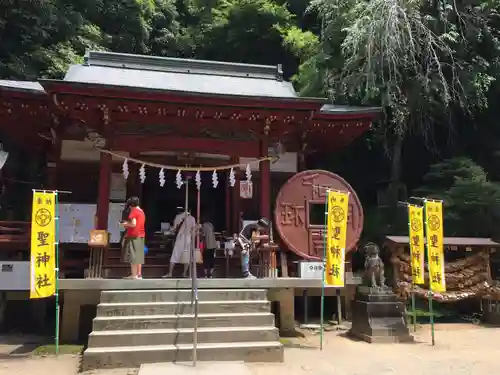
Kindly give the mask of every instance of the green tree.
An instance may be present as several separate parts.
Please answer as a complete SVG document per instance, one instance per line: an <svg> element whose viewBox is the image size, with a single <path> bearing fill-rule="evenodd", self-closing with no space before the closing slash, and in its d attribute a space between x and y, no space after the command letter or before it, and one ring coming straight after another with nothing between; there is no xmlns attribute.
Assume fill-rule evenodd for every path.
<svg viewBox="0 0 500 375"><path fill-rule="evenodd" d="M302 33L301 29L297 27L296 18L287 8L286 4L282 4L269 0L214 0L202 1L198 0L198 7L199 17L202 23L200 27L204 34L203 43L197 54L198 57L214 60L260 64L283 64L286 73L289 77L294 73L298 64L299 45L307 40L316 39L311 33Z"/></svg>
<svg viewBox="0 0 500 375"><path fill-rule="evenodd" d="M13 0L8 0L0 3L0 32L2 39L0 46L0 76L4 78L32 79L49 77L56 78L62 77L71 63L79 62L87 49L98 50L102 49L117 52L164 55L176 54L180 48L178 43L179 27L175 2L171 0L39 0L20 2Z"/></svg>
<svg viewBox="0 0 500 375"><path fill-rule="evenodd" d="M376 125L374 134L383 145L391 161L390 189L393 205L397 203L397 189L401 177L403 144L409 137L421 136L431 149L434 145L434 138L439 128L451 135L455 114L470 115L474 110L484 108L489 87L495 76L495 71L484 56L489 55L495 65L498 52L480 53L485 46L497 46L496 32L490 25L491 12L498 5L483 2L478 11L475 4L462 4L459 9L454 2L443 1L427 3L418 0L313 0L310 9L317 12L322 22L321 44L316 54L302 63L296 81L301 85L302 93L320 91L323 82L323 90L336 102L372 104L381 105L384 110L384 117Z"/></svg>
<svg viewBox="0 0 500 375"><path fill-rule="evenodd" d="M41 76L61 76L69 63L73 62L81 55L81 51L77 51L71 40L75 40L82 47L91 46L93 37L92 32L82 15L73 7L70 1L58 0L37 0L21 2L13 0L5 0L0 3L0 34L2 38L0 45L0 76L4 78L19 79L35 79Z"/></svg>
<svg viewBox="0 0 500 375"><path fill-rule="evenodd" d="M145 54L152 53L152 43L158 49L158 44L164 44L164 49L168 49L178 30L178 25L176 21L177 13L174 0L74 0L75 7L89 23L98 26L101 31L104 47L114 52Z"/></svg>
<svg viewBox="0 0 500 375"><path fill-rule="evenodd" d="M465 157L455 157L431 166L428 173L424 177L424 184L413 193L418 196L443 200L444 208L444 232L448 236L497 237L500 233L497 222L500 218L500 183L488 181L486 171L470 159Z"/></svg>

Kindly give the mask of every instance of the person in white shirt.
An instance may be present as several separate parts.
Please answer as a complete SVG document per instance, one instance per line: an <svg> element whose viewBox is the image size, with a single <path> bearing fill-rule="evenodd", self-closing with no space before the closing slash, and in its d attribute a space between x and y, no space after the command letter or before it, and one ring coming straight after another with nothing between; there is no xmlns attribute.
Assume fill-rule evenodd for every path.
<svg viewBox="0 0 500 375"><path fill-rule="evenodd" d="M169 272L163 277L172 277L174 266L179 263L183 264L183 272L182 277L187 277L189 269L191 252L194 245L194 239L196 227L196 221L189 211L182 211L175 217L173 225L173 230L177 233L175 242L169 265Z"/></svg>

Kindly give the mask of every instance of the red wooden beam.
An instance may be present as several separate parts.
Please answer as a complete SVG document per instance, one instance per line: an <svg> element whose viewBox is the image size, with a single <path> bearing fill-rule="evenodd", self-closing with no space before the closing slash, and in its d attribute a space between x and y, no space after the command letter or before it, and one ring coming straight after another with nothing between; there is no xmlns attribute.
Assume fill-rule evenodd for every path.
<svg viewBox="0 0 500 375"><path fill-rule="evenodd" d="M81 119L89 124L99 123L102 117L102 106L108 107L110 120L114 127L119 123L142 123L150 125L156 124L163 125L167 123L184 127L186 122L198 128L205 126L217 128L226 127L232 129L236 127L243 128L258 129L259 133L267 120L271 120L273 128L277 126L282 126L288 129L294 125L308 120L310 116L310 111L295 111L295 109L269 109L265 107L248 108L235 106L197 103L179 103L168 101L141 100L102 98L93 96L89 97L67 94L57 94L59 104L71 117Z"/></svg>
<svg viewBox="0 0 500 375"><path fill-rule="evenodd" d="M15 98L26 99L31 101L35 100L48 105L50 102L50 97L45 92L37 91L11 89L7 89L2 87L0 90L0 97L3 99L10 99Z"/></svg>
<svg viewBox="0 0 500 375"><path fill-rule="evenodd" d="M140 135L116 135L113 140L113 148L116 150L127 151L133 153L153 151L192 151L200 153L206 153L226 155L232 155L236 154L242 157L259 157L259 143L255 141L222 140L218 139L178 137L166 135L154 135L150 136Z"/></svg>

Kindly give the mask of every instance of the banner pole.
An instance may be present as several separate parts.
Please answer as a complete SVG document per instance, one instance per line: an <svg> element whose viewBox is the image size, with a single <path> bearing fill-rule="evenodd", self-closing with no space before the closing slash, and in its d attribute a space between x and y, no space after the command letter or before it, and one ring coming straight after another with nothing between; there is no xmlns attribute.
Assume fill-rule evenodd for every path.
<svg viewBox="0 0 500 375"><path fill-rule="evenodd" d="M423 210L423 214L425 219L424 232L424 238L426 238L425 245L426 243L426 251L427 255L429 279L429 288L428 299L430 319L431 331L431 338L432 346L436 345L435 344L435 334L434 319L433 306L432 289L431 260L432 262L430 251L428 238L427 221L427 208L425 204L427 200L424 200Z"/></svg>
<svg viewBox="0 0 500 375"><path fill-rule="evenodd" d="M429 290L428 296L429 306L430 321L431 327L431 336L432 346L435 346L435 330L434 323L433 304L432 291Z"/></svg>
<svg viewBox="0 0 500 375"><path fill-rule="evenodd" d="M416 332L416 307L415 294L414 271L412 265L412 258L410 258L410 265L412 273L411 278L412 283L411 290L411 297L412 319L414 332ZM412 244L411 231L411 226L410 209L410 205L407 205L408 215L409 244L410 248L410 255L412 255L412 251L411 248Z"/></svg>
<svg viewBox="0 0 500 375"><path fill-rule="evenodd" d="M55 195L55 231L55 292L55 302L56 306L55 327L55 337L56 355L60 354L59 353L59 338L60 326L59 328L60 320L60 316L59 293L59 228L58 197L58 193L56 190Z"/></svg>
<svg viewBox="0 0 500 375"><path fill-rule="evenodd" d="M326 194L325 203L325 209L324 232L324 239L323 254L322 261L323 259L322 286L321 291L320 324L320 350L323 350L324 334L324 314L325 282L325 275L327 271L326 268L326 258L327 236L328 212L328 194Z"/></svg>
<svg viewBox="0 0 500 375"><path fill-rule="evenodd" d="M339 288L336 289L337 305L337 309L338 317L337 322L339 331L341 329L342 321L342 313L341 294L341 289Z"/></svg>
<svg viewBox="0 0 500 375"><path fill-rule="evenodd" d="M415 333L416 331L416 318L417 320L416 311L416 306L415 295L414 288L415 290L415 285L412 280L411 299L412 311L413 329Z"/></svg>

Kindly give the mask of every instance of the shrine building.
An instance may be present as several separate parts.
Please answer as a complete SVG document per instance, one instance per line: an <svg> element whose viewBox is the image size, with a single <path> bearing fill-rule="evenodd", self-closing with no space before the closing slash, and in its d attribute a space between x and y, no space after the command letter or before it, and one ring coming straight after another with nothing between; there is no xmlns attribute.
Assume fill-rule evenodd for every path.
<svg viewBox="0 0 500 375"><path fill-rule="evenodd" d="M213 222L221 242L241 229L242 222L263 216L271 219L277 231L275 239L283 250L300 259L317 260L322 226L311 222L306 216L311 214L309 206L305 209L302 189L309 189L312 203L321 203L321 186L350 188L347 183L334 174L322 171L307 171L307 156L317 151L339 151L365 132L380 112L379 108L330 105L326 98L300 98L291 83L284 80L281 67L122 54L106 52L87 52L82 64L72 65L62 80L16 81L0 81L0 132L13 144L40 158L44 158L45 180L40 189L55 189L72 193L59 196L66 218L61 217L61 276L68 278L83 278L89 263L88 240L89 228L117 231L116 213L128 196L139 196L147 217L147 240L150 248L144 271L145 277L157 277L165 273L169 261L167 245L160 237L163 223L172 222L178 206L184 207L185 190L176 186L177 171L164 169L164 186L159 183L160 168L145 167L141 173L141 162L182 168L193 167L205 168L232 165L236 182L232 185L229 169L216 173L218 185L214 187L212 170L201 172L200 211ZM2 227L17 229L13 233L3 232L0 247L16 250L29 248L29 208L25 217L12 222L3 222ZM117 241L112 240L101 265L107 277L123 276L127 268L120 261ZM361 232L363 217L361 204L354 194L350 215L349 249L355 246ZM188 203L196 211L197 188L192 173L182 173L182 178L190 177ZM316 234L306 235L316 225ZM3 172L8 173L8 160ZM231 276L226 266L225 277ZM128 170L124 179L124 164Z"/></svg>

